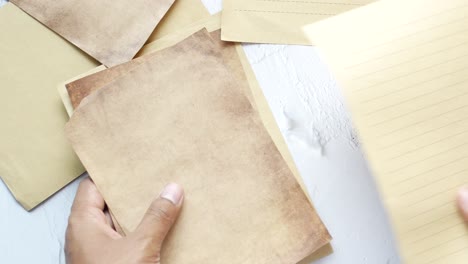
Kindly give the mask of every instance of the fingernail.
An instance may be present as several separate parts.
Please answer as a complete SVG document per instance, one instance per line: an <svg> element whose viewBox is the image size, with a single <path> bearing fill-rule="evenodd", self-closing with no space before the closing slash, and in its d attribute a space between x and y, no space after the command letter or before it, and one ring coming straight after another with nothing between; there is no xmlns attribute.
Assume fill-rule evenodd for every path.
<svg viewBox="0 0 468 264"><path fill-rule="evenodd" d="M171 184L166 185L160 195L160 197L169 201L175 205L179 205L183 197L184 193L182 187L177 184L173 183L169 183Z"/></svg>
<svg viewBox="0 0 468 264"><path fill-rule="evenodd" d="M458 202L459 208L463 215L466 221L467 220L468 222L468 187L464 187L459 191L458 196Z"/></svg>

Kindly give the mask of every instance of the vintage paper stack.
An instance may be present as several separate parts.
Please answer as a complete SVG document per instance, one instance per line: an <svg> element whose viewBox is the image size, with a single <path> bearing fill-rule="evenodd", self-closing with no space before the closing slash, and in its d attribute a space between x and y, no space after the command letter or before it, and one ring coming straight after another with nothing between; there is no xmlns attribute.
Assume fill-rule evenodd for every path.
<svg viewBox="0 0 468 264"><path fill-rule="evenodd" d="M73 115L67 127L67 132L75 149L102 193L114 215L125 233L131 232L139 222L147 207L170 178L185 187L187 194L184 211L168 241L163 256L167 263L186 263L190 261L209 263L239 262L276 263L297 263L328 242L329 236L262 123L243 91L238 80L225 63L223 55L206 31L201 31L172 47L143 57L144 61L129 72L85 98ZM241 249L234 251L228 249L235 243ZM195 229L193 223L207 227ZM206 214L207 209L215 213ZM266 252L277 252L276 256Z"/></svg>
<svg viewBox="0 0 468 264"><path fill-rule="evenodd" d="M398 238L405 263L418 264L457 264L468 263L468 233L466 225L457 211L454 199L457 189L468 183L468 59L468 3L464 0L411 0L382 0L382 1L307 28L312 40L317 44L343 88L364 148L380 187L383 199L388 209Z"/></svg>

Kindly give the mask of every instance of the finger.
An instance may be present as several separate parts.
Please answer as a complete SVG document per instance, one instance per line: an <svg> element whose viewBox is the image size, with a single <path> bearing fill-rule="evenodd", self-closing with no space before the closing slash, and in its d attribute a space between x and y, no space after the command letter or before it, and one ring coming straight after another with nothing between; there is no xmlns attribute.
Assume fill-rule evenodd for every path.
<svg viewBox="0 0 468 264"><path fill-rule="evenodd" d="M80 184L77 191L73 205L73 207L82 208L90 208L97 209L103 211L105 207L105 202L94 183L93 183L89 177L83 180Z"/></svg>
<svg viewBox="0 0 468 264"><path fill-rule="evenodd" d="M108 224L111 228L115 230L115 228L114 223L110 212L107 208L104 212L106 220L107 226Z"/></svg>
<svg viewBox="0 0 468 264"><path fill-rule="evenodd" d="M85 178L79 185L71 211L69 219L69 223L67 229L67 237L84 237L88 236L90 237L106 239L110 238L115 239L120 239L122 236L117 233L108 223L106 219L106 215L104 211L106 205L103 198L94 183L88 178Z"/></svg>
<svg viewBox="0 0 468 264"><path fill-rule="evenodd" d="M167 185L156 200L154 200L134 234L138 239L142 239L152 248L160 248L167 234L173 225L178 216L183 203L184 195L183 189L179 185L172 183Z"/></svg>
<svg viewBox="0 0 468 264"><path fill-rule="evenodd" d="M465 220L466 221L468 221L468 187L464 187L459 191L457 199L459 209L461 213Z"/></svg>
<svg viewBox="0 0 468 264"><path fill-rule="evenodd" d="M85 218L88 220L96 220L102 223L106 223L105 213L104 215L105 202L94 183L88 178L85 178L80 184L78 188L72 208L70 217L74 219L76 217L81 218Z"/></svg>

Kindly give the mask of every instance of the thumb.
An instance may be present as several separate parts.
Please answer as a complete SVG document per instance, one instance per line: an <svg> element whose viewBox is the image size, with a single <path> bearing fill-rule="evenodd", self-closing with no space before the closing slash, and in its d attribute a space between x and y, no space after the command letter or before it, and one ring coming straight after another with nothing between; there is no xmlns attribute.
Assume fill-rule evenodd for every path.
<svg viewBox="0 0 468 264"><path fill-rule="evenodd" d="M462 215L467 222L468 220L468 187L463 187L465 188L460 189L457 199L459 209Z"/></svg>
<svg viewBox="0 0 468 264"><path fill-rule="evenodd" d="M160 250L163 242L167 234L173 225L178 216L181 209L184 198L184 191L180 186L172 182L165 187L158 198L153 201L142 220L140 224L137 228L134 234L138 240L142 240L145 244L145 246L149 246L153 250Z"/></svg>

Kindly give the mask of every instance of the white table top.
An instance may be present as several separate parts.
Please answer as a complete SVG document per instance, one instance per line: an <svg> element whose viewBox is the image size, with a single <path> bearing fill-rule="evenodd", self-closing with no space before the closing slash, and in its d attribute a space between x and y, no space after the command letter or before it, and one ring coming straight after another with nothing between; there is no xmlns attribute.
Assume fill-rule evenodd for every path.
<svg viewBox="0 0 468 264"><path fill-rule="evenodd" d="M245 45L244 47L260 84L278 122L308 189L310 195L317 210L334 238L332 245L334 253L313 263L322 264L347 264L351 263L390 264L400 263L387 218L382 206L374 183L358 144L339 91L331 74L321 60L313 47L274 45ZM4 184L0 180L0 263L65 263L63 251L65 230L70 209L79 181L72 183L31 213L26 212L13 198ZM203 0L210 12L215 13L221 9L221 0ZM6 0L0 0L1 5Z"/></svg>

